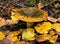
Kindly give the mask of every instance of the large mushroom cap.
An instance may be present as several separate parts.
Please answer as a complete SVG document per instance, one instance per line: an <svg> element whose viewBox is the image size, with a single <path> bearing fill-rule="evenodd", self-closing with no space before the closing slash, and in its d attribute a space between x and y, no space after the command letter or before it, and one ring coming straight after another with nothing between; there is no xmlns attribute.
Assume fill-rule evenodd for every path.
<svg viewBox="0 0 60 44"><path fill-rule="evenodd" d="M34 8L22 8L18 9L12 9L12 17L11 15L12 20L21 20L27 22L40 22L47 19L48 13L40 9Z"/></svg>

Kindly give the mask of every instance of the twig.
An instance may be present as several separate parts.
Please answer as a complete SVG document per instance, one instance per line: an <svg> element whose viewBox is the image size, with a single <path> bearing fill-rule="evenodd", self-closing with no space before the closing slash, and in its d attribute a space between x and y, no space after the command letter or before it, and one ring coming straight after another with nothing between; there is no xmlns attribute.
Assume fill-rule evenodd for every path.
<svg viewBox="0 0 60 44"><path fill-rule="evenodd" d="M56 0L53 1L43 6L45 6L49 5L55 2Z"/></svg>
<svg viewBox="0 0 60 44"><path fill-rule="evenodd" d="M43 6L42 8L45 6L47 6L55 2L56 0L53 1Z"/></svg>

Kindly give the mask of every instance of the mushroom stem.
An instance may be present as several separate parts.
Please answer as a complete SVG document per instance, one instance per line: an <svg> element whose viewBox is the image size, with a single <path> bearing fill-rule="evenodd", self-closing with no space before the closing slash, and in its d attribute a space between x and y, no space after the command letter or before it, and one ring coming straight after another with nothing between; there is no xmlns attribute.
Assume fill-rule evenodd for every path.
<svg viewBox="0 0 60 44"><path fill-rule="evenodd" d="M27 22L27 27L31 27L34 23L32 22Z"/></svg>

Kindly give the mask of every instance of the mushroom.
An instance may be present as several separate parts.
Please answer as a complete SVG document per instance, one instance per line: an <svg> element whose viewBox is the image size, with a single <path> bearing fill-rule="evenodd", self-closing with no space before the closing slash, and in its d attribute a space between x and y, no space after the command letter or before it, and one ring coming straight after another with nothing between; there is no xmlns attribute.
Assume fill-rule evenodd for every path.
<svg viewBox="0 0 60 44"><path fill-rule="evenodd" d="M33 8L22 8L18 9L16 8L11 10L13 11L10 13L12 13L11 18L13 20L21 20L27 22L40 22L47 19L48 15L49 14L45 11L41 9Z"/></svg>

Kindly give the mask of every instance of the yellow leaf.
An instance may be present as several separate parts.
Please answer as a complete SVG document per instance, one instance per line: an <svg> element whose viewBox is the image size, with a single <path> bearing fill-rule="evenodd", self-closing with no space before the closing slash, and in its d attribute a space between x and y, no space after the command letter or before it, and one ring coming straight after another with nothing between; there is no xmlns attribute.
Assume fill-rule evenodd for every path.
<svg viewBox="0 0 60 44"><path fill-rule="evenodd" d="M58 37L58 35L54 36L53 36L48 40L52 43L55 43Z"/></svg>
<svg viewBox="0 0 60 44"><path fill-rule="evenodd" d="M36 41L39 42L43 42L47 40L49 40L50 36L51 35L45 34L43 35L36 36Z"/></svg>
<svg viewBox="0 0 60 44"><path fill-rule="evenodd" d="M49 22L46 22L42 23L42 25L40 24L39 23L36 27L35 25L35 29L38 33L42 34L44 34L48 33L49 29L50 31L52 27L52 24Z"/></svg>
<svg viewBox="0 0 60 44"><path fill-rule="evenodd" d="M1 37L0 35L0 40L3 40L5 38L5 34L2 32L0 32Z"/></svg>
<svg viewBox="0 0 60 44"><path fill-rule="evenodd" d="M52 26L52 28L56 30L58 32L60 32L60 23L54 23Z"/></svg>
<svg viewBox="0 0 60 44"><path fill-rule="evenodd" d="M35 32L34 34L34 29L32 28L28 28L22 32L22 39L33 40L34 40Z"/></svg>

